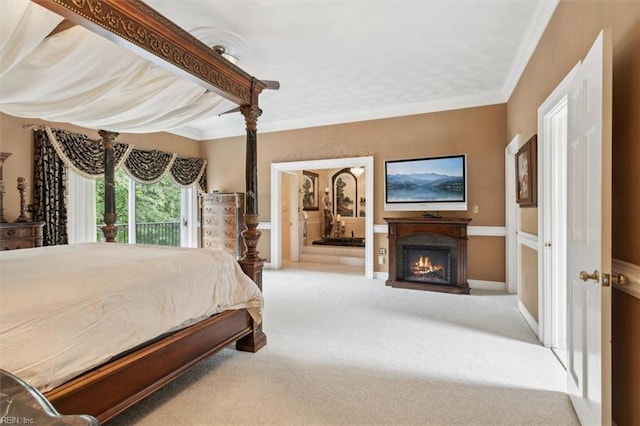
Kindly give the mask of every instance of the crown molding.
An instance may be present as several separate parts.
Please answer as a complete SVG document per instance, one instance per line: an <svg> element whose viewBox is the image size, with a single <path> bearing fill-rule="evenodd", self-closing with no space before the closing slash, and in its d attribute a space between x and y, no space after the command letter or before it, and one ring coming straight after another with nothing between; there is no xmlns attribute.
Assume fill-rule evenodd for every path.
<svg viewBox="0 0 640 426"><path fill-rule="evenodd" d="M509 99L527 65L551 19L560 0L550 0L548 1L542 1L538 2L526 29L508 73L503 83L502 91L505 102Z"/></svg>
<svg viewBox="0 0 640 426"><path fill-rule="evenodd" d="M501 88L496 90L420 102L325 114L316 116L287 119L268 119L269 112L267 108L258 124L258 134L349 123L422 114L506 103L510 97L527 65L560 1L558 0L544 0L537 3ZM189 126L170 131L172 133L198 140L207 140L246 135L242 117L227 116L215 117L207 121L206 129L200 122L198 126Z"/></svg>
<svg viewBox="0 0 640 426"><path fill-rule="evenodd" d="M269 121L268 119L258 123L258 134L266 133L356 122L398 117L445 111L499 104L506 102L500 90L458 96L421 102L387 106L383 107L334 113L310 117ZM236 120L228 119L220 120L227 117L216 117L211 120L211 124L207 130L199 130L192 127L174 130L171 132L179 135L178 131L184 131L190 134L198 134L198 140L206 140L245 135L245 127ZM269 111L265 111L266 116Z"/></svg>

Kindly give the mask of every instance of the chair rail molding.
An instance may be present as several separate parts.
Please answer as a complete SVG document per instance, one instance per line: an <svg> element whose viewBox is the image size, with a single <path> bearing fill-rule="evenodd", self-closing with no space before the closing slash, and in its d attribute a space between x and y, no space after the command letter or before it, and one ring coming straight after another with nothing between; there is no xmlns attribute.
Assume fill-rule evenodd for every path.
<svg viewBox="0 0 640 426"><path fill-rule="evenodd" d="M628 280L624 285L614 282L613 287L616 289L640 299L640 266L617 259L612 259L612 270L613 274L624 274Z"/></svg>
<svg viewBox="0 0 640 426"><path fill-rule="evenodd" d="M502 237L506 237L506 228L503 226L468 226L467 231L468 236L483 236ZM388 234L388 228L387 224L374 224L374 233L379 234Z"/></svg>
<svg viewBox="0 0 640 426"><path fill-rule="evenodd" d="M537 252L539 248L538 245L538 236L533 234L528 233L523 231L518 231L518 243L527 247Z"/></svg>

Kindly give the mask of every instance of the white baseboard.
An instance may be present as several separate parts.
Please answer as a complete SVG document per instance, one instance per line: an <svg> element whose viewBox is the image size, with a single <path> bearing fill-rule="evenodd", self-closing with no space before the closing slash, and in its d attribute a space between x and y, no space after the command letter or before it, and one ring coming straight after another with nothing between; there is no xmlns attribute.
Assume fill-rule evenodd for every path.
<svg viewBox="0 0 640 426"><path fill-rule="evenodd" d="M506 292L506 283L502 282L482 280L468 279L468 284L471 289L483 290L501 292Z"/></svg>
<svg viewBox="0 0 640 426"><path fill-rule="evenodd" d="M374 271L373 279L380 280L386 281L388 278L388 272L380 271Z"/></svg>
<svg viewBox="0 0 640 426"><path fill-rule="evenodd" d="M524 304L519 300L518 301L518 308L523 317L537 337L539 337L539 327L538 323L531 314L526 308Z"/></svg>

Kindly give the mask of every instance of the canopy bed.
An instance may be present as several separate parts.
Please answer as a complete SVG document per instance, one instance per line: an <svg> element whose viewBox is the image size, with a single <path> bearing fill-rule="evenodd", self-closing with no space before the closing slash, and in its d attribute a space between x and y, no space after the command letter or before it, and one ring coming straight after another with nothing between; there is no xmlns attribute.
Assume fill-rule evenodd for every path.
<svg viewBox="0 0 640 426"><path fill-rule="evenodd" d="M246 166L244 256L234 265L261 288L263 261L256 250L259 237L258 225L256 144L257 140L257 120L261 113L257 97L268 85L246 73L201 42L140 1L102 0L98 2L72 0L33 0L17 20L3 20L3 38L9 42L2 48L2 111L11 115L67 122L91 128L99 128L104 148L105 192L105 238L112 242L117 231L113 186L114 146L119 131L137 132L169 130L208 114L218 114L236 107L244 115L246 124ZM228 309L205 310L197 315L201 320L193 324L189 318L168 327L170 333L133 344L134 348L124 353L106 351L104 363L85 372L71 372L61 380L38 382L48 400L61 414L89 414L101 421L106 421L159 388L204 358L235 342L238 350L255 352L267 344L258 313L261 298L254 294L243 302L223 303ZM143 58L144 64L135 61L123 50L122 62L110 60L109 67L97 70L78 70L81 83L73 84L74 71L64 67L73 67L78 60L58 56L50 59L50 67L61 66L57 81L35 88L18 84L27 71L47 72L46 51L37 51L46 43L64 52L81 43L77 38L86 38L90 47L85 54L100 53L114 42ZM24 250L32 260L24 260L21 252L3 253L4 266L21 265L24 270L29 262L43 262L52 250L61 250L58 246ZM149 92L126 105L118 102L117 89L126 91L136 84L142 84ZM121 248L119 243L101 244L100 261L104 261ZM170 93L159 98L152 96L175 84L180 86L179 93L189 93L177 101ZM131 74L153 74L155 84L138 83ZM180 76L170 81L166 75L159 77L157 64ZM92 78L104 74L108 80L118 79L115 88ZM170 110L148 113L147 107L158 104L170 106ZM105 103L110 110L101 117L90 113ZM94 34L98 34L110 41L97 47ZM57 99L55 94L65 92L72 93L69 99ZM62 36L79 32L71 42ZM37 92L49 89L49 98ZM211 278L194 278L198 283ZM23 7L16 4L1 7ZM128 252L125 257L137 257ZM122 271L112 264L112 270ZM71 92L79 86L81 91ZM49 259L56 259L54 252Z"/></svg>

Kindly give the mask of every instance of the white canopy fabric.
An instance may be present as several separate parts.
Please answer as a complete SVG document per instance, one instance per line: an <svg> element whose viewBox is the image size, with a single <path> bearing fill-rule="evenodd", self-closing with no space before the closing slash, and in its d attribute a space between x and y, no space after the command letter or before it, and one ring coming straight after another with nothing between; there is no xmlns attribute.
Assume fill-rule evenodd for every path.
<svg viewBox="0 0 640 426"><path fill-rule="evenodd" d="M0 1L0 58L2 66L0 73L0 111L13 116L42 119L57 122L66 122L88 128L131 133L145 133L175 129L235 108L236 104L162 68L114 43L79 26L68 29L50 37L46 37L63 19L59 16L27 0Z"/></svg>

